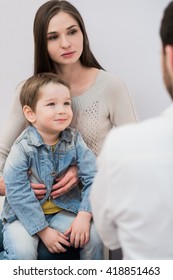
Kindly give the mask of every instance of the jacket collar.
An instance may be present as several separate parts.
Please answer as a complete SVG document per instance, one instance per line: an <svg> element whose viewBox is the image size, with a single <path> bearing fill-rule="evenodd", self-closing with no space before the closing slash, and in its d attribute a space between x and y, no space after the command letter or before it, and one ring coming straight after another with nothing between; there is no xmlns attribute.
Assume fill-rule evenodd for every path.
<svg viewBox="0 0 173 280"><path fill-rule="evenodd" d="M42 139L40 135L36 129L36 128L30 125L29 125L26 130L27 130L28 145L33 145L38 147L44 145L45 145L45 144ZM67 128L63 131L61 132L60 137L60 141L64 141L69 142L72 140L72 129L68 127L69 128Z"/></svg>

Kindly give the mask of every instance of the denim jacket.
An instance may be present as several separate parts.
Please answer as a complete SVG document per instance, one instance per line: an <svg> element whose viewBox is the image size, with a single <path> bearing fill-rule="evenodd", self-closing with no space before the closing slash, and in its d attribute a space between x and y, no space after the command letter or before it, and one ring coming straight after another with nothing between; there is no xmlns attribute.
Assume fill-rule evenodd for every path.
<svg viewBox="0 0 173 280"><path fill-rule="evenodd" d="M43 143L41 136L33 126L28 126L18 138L13 145L10 153L6 161L3 174L6 187L7 197L5 198L2 216L3 222L11 222L17 219L19 219L28 232L32 235L48 226L44 213L41 206L47 199L50 199L51 188L56 178L66 172L69 166L76 165L78 169L78 175L82 185L81 187L77 186L68 193L52 200L59 207L77 214L80 211L92 212L89 201L89 193L92 182L96 172L96 163L95 156L85 143L80 133L74 129L68 128L61 133L60 140L57 144L53 153L51 147ZM40 183L45 184L47 192L44 198L39 201L36 197L31 187L30 182L35 183ZM29 177L28 170L33 171Z"/></svg>

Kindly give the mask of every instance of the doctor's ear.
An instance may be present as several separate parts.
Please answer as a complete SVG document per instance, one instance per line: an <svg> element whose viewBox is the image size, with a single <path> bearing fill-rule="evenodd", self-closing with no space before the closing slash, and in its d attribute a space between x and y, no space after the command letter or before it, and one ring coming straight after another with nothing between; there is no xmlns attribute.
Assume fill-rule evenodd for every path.
<svg viewBox="0 0 173 280"><path fill-rule="evenodd" d="M35 123L36 119L35 113L33 111L29 106L25 105L23 108L23 113L25 117L28 121L29 122L32 124Z"/></svg>
<svg viewBox="0 0 173 280"><path fill-rule="evenodd" d="M166 63L169 70L169 72L170 70L172 74L173 72L173 47L172 45L169 45L165 46L164 52L165 54Z"/></svg>

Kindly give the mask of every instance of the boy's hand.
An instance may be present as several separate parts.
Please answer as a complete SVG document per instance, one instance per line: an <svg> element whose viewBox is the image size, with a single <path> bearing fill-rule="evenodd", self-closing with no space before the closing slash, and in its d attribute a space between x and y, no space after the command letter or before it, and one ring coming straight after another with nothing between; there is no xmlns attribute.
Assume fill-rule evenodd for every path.
<svg viewBox="0 0 173 280"><path fill-rule="evenodd" d="M80 247L80 248L84 247L87 242L88 244L90 232L90 223L92 216L92 214L88 212L80 211L77 215L70 227L66 230L64 234L67 236L71 235L70 236L70 244L76 248Z"/></svg>
<svg viewBox="0 0 173 280"><path fill-rule="evenodd" d="M69 238L60 232L50 227L48 227L37 233L37 234L43 242L47 248L51 253L55 253L66 252L66 249L61 245L65 245L69 247L70 247L70 244L68 240Z"/></svg>

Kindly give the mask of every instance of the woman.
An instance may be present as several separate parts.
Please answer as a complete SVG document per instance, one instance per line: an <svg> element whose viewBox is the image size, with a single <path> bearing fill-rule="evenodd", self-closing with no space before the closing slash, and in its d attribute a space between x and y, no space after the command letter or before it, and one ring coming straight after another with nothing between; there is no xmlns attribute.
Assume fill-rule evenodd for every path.
<svg viewBox="0 0 173 280"><path fill-rule="evenodd" d="M74 127L81 132L86 143L92 149L96 156L99 154L104 140L108 132L112 127L121 125L130 122L135 122L136 118L133 106L126 87L123 81L104 70L91 52L88 38L83 20L81 16L75 7L67 1L52 0L45 3L37 11L34 22L34 37L35 47L34 70L35 74L42 72L52 72L57 73L71 85L72 103L74 115L71 126ZM12 144L16 138L26 125L19 103L19 98L20 86L13 104L12 117L6 125L6 132L2 133L2 138L0 142L0 186L1 194L5 194L5 188L2 177L4 164L9 151ZM77 171L75 167L71 167L64 177L52 187L52 197L56 197L67 192L77 181ZM32 184L32 186L38 198L43 197L45 192L44 190L45 186Z"/></svg>

